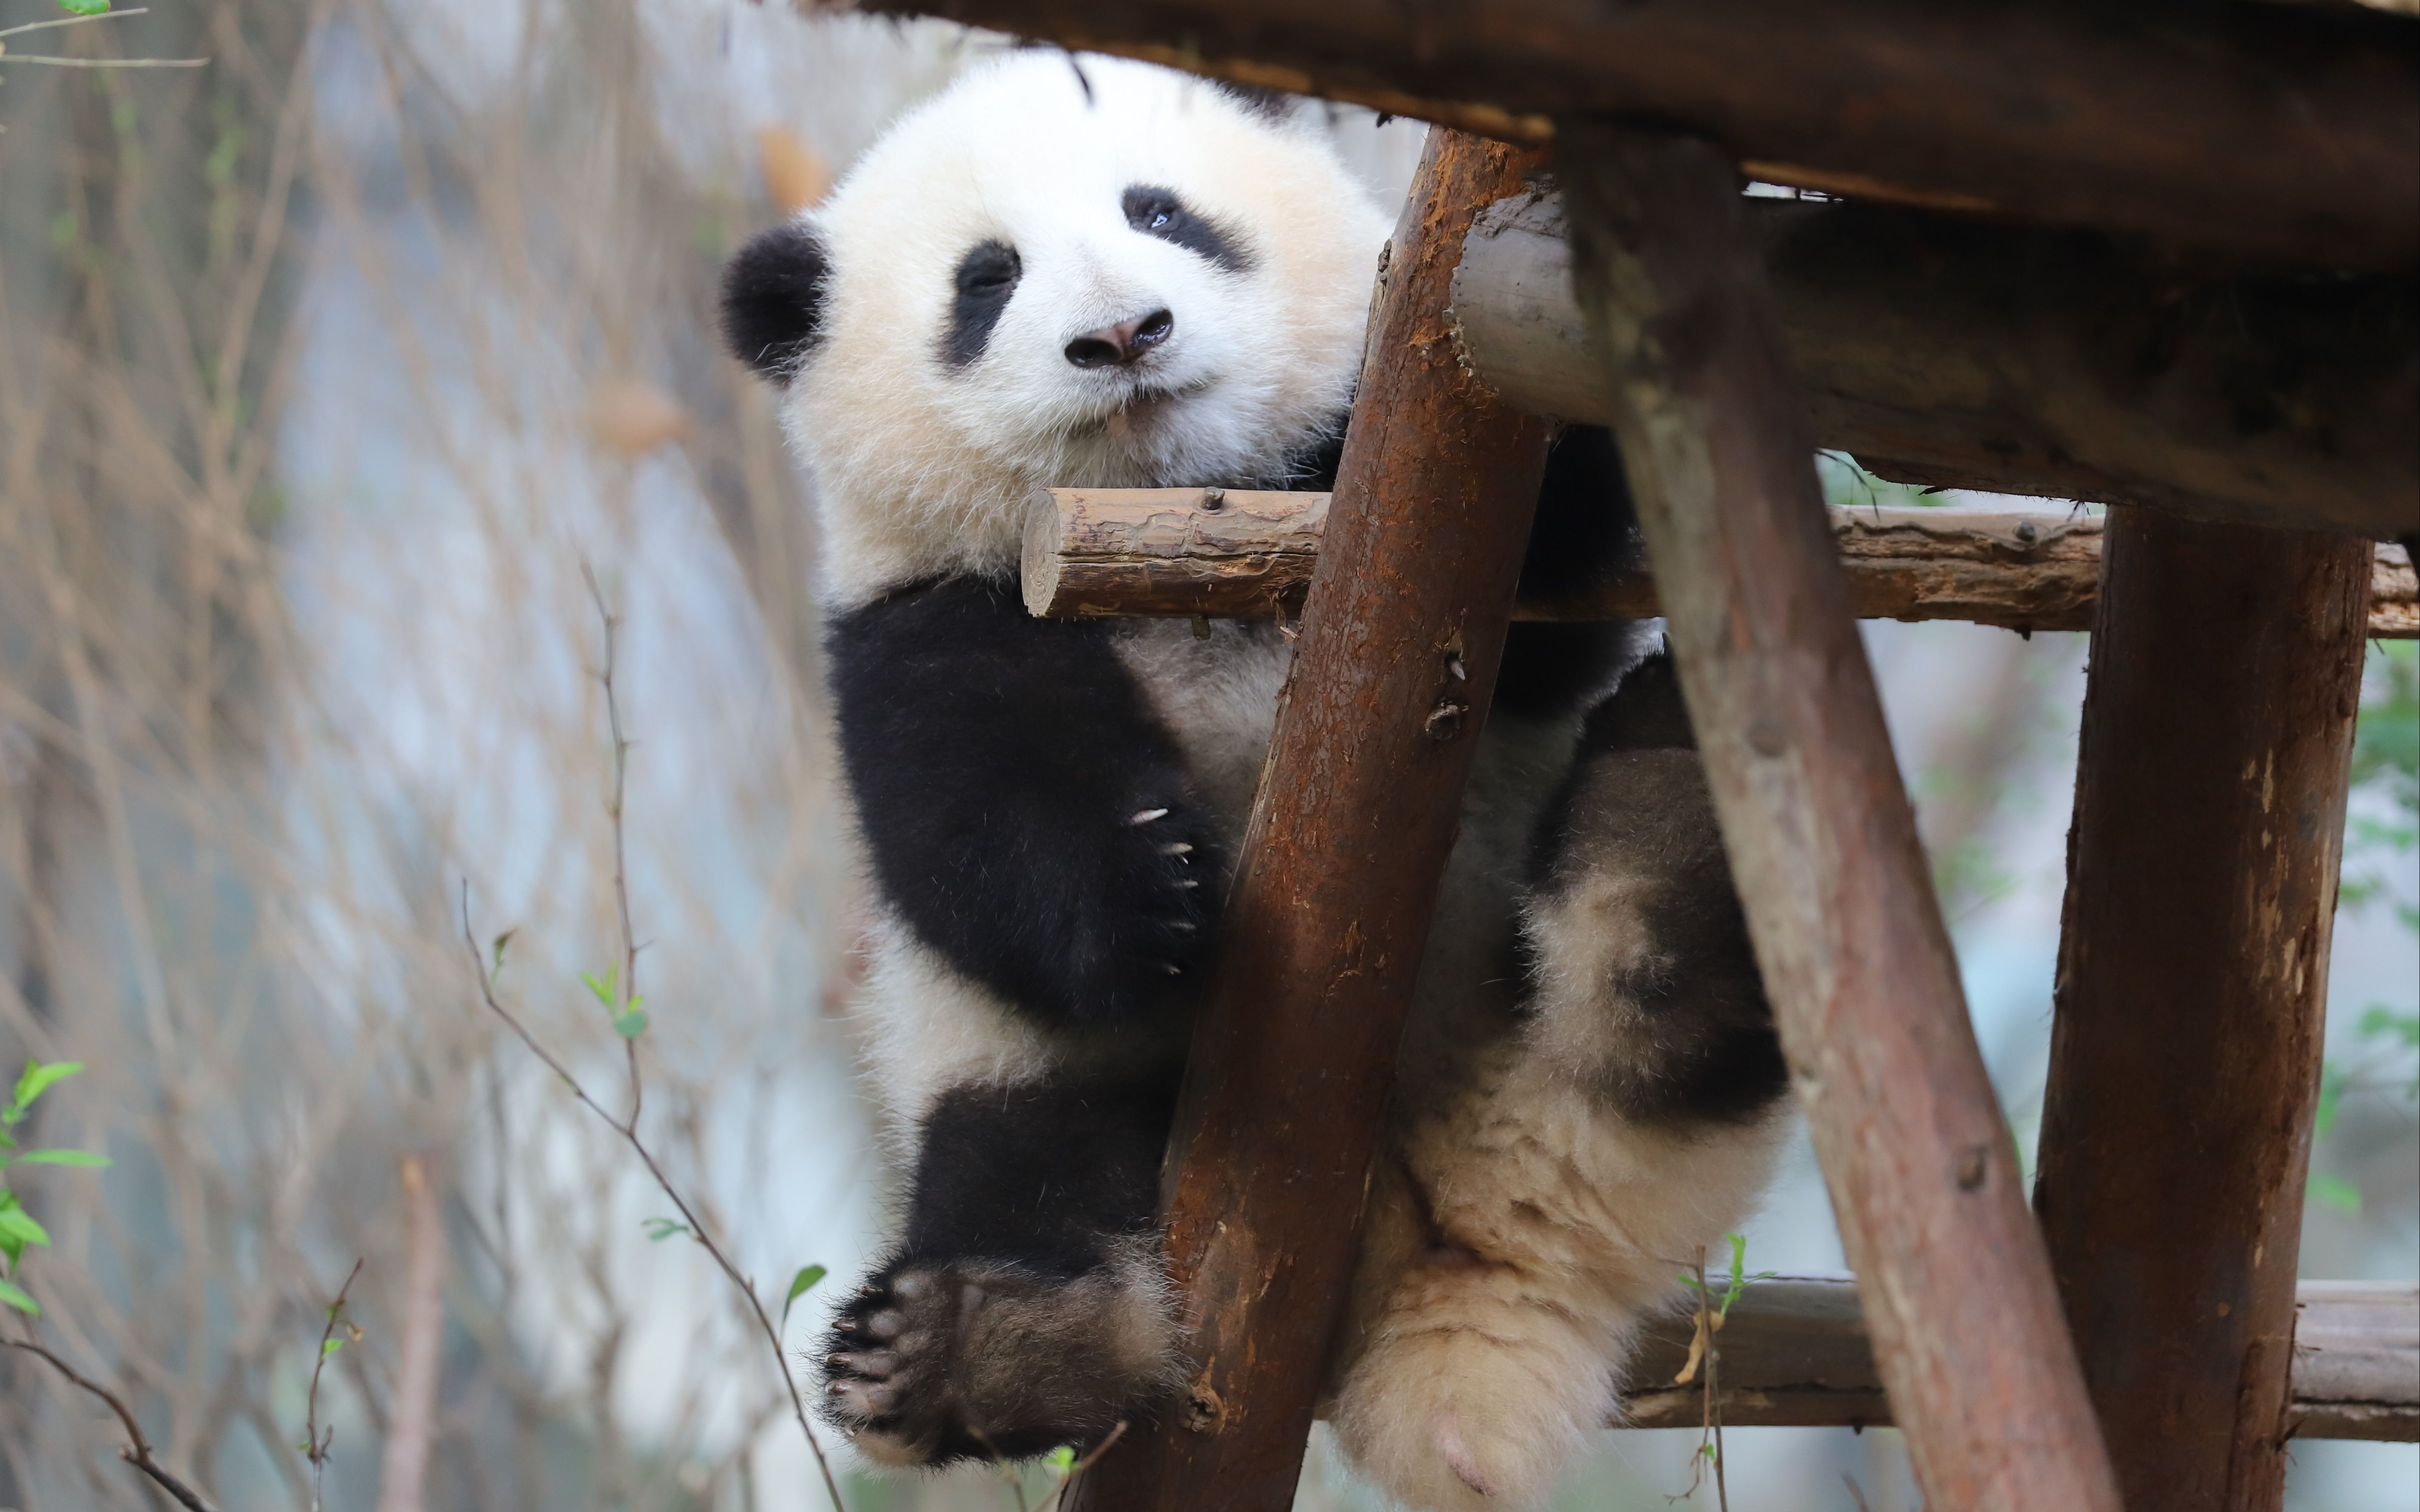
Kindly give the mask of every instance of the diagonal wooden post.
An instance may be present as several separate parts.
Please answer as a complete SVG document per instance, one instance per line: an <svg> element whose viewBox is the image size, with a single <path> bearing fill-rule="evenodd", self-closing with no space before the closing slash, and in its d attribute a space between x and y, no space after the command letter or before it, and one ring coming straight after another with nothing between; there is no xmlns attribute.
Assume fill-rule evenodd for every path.
<svg viewBox="0 0 2420 1512"><path fill-rule="evenodd" d="M2318 1095L2329 955L2369 594L2371 547L2366 540L2191 522L2123 506L2110 512L2086 694L2037 1205L2129 1512L2275 1512L2284 1496L2303 1196Z"/></svg>
<svg viewBox="0 0 2420 1512"><path fill-rule="evenodd" d="M1466 228L1479 208L1518 188L1528 158L1506 146L1435 130L1382 278L1323 551L1227 909L1229 937L1213 997L1199 1023L1165 1172L1166 1256L1189 1324L1189 1388L1171 1407L1108 1452L1071 1493L1081 1512L1283 1512L1292 1504L1317 1393L1357 1246L1358 1221L1401 1031L1503 645L1549 439L1544 422L1508 410L1463 370L1448 325L1447 290Z"/></svg>
<svg viewBox="0 0 2420 1512"><path fill-rule="evenodd" d="M1812 471L1809 435L1769 291L1744 232L1737 174L1726 155L1704 140L1578 119L1558 122L1556 162L1572 221L1575 285L1621 397L1618 433L1751 935L1858 1284L1884 1381L1929 1505L1963 1512L2118 1512L2118 1501L2008 1134L1984 1070Z"/></svg>

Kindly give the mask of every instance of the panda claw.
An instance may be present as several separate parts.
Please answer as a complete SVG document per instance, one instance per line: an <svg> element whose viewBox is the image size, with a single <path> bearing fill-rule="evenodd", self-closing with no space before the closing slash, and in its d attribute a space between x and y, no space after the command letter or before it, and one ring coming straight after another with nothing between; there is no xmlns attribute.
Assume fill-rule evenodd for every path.
<svg viewBox="0 0 2420 1512"><path fill-rule="evenodd" d="M1134 814L1128 823L1133 825L1140 825L1153 822L1165 817L1171 811L1168 808L1162 807L1143 810Z"/></svg>
<svg viewBox="0 0 2420 1512"><path fill-rule="evenodd" d="M1187 856L1195 849L1189 842L1176 841L1159 846L1159 854L1166 856Z"/></svg>

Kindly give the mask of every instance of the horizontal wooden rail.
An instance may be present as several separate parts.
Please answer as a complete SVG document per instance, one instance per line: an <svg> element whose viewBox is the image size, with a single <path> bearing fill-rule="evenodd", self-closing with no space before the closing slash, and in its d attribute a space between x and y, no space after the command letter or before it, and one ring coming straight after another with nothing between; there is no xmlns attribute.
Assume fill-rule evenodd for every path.
<svg viewBox="0 0 2420 1512"><path fill-rule="evenodd" d="M1751 1285L1732 1307L1720 1335L1721 1408L1725 1426L1885 1426L1891 1422L1852 1277L1798 1275ZM2420 1439L2420 1288L2399 1284L2305 1281L2299 1288L2289 1427L2296 1437L2412 1442ZM1626 1395L1627 1427L1696 1427L1703 1412L1703 1387L1671 1384L1685 1361L1691 1324L1686 1316L1660 1320L1646 1332Z"/></svg>
<svg viewBox="0 0 2420 1512"><path fill-rule="evenodd" d="M1818 445L1851 453L1874 472L1900 481L2037 497L2145 504L2200 518L2392 538L2420 521L2420 288L2404 276L2312 278L2190 268L2125 239L2086 232L1988 224L1881 206L1754 199L1747 205ZM1574 421L1610 424L1618 404L1573 294L1560 202L1533 193L1495 205L1473 224L1452 288L1458 338L1473 372L1518 408Z"/></svg>
<svg viewBox="0 0 2420 1512"><path fill-rule="evenodd" d="M1053 489L1038 495L1028 519L1023 559L1023 597L1033 614L1051 618L1181 616L1234 619L1290 617L1298 612L1326 526L1327 494L1194 489ZM2054 512L2024 514L1916 508L1833 510L1834 529L1860 617L1909 620L1958 620L2028 631L2089 629L2098 579L2102 534L2099 518ZM2379 546L2373 569L2370 635L2381 638L2420 638L2420 582L2402 547ZM1614 579L1588 599L1518 604L1515 619L1573 621L1647 617L1659 612L1653 579L1639 573Z"/></svg>
<svg viewBox="0 0 2420 1512"><path fill-rule="evenodd" d="M2119 8L2071 0L1944 6L1935 0L1720 0L1618 5L1557 0L1406 5L1386 0L873 0L876 13L939 16L1064 45L1143 57L1239 83L1358 102L1533 146L1551 139L1553 114L1586 113L1668 121L1719 141L1758 177L1802 187L2052 222L2112 226L2180 241L2331 266L2409 268L2420 246L2420 22L2351 8L2139 0Z"/></svg>

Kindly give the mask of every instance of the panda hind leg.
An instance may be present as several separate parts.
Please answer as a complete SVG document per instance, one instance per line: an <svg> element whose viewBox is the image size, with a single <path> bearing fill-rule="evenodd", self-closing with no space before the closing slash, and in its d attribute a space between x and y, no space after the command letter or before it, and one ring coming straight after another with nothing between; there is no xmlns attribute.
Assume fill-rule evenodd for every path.
<svg viewBox="0 0 2420 1512"><path fill-rule="evenodd" d="M1662 652L1644 660L1590 714L1573 770L1539 825L1522 934L1532 982L1529 1043L1625 1120L1668 1129L1756 1123L1771 1113L1787 1089L1787 1072L1670 656Z"/></svg>
<svg viewBox="0 0 2420 1512"><path fill-rule="evenodd" d="M906 1235L860 1292L837 1311L824 1361L825 1414L872 1459L899 1466L1033 1457L1065 1444L1089 1445L1149 1405L1174 1378L1174 1329L1152 1224L1169 1091L1156 1077L1145 1083L1085 1082L960 1088L943 1097L923 1121Z"/></svg>

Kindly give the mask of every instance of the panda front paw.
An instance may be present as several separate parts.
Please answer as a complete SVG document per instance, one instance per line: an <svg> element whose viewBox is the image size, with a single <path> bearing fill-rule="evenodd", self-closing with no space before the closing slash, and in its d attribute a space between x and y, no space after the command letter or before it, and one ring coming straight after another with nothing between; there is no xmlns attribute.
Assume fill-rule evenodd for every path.
<svg viewBox="0 0 2420 1512"><path fill-rule="evenodd" d="M1054 941L1060 991L1067 1015L1078 1024L1102 1026L1134 1021L1183 996L1184 987L1202 975L1213 946L1216 901L1222 872L1208 823L1198 810L1153 802L1142 806L1121 805L1089 848L1071 847L1065 861L1083 870L1068 879L1067 916Z"/></svg>
<svg viewBox="0 0 2420 1512"><path fill-rule="evenodd" d="M833 1341L824 1357L825 1415L872 1458L894 1465L934 1465L965 1458L1015 1459L1044 1454L1063 1444L1090 1445L1143 1405L1170 1377L1173 1330L1153 1269L1114 1262L1064 1278L1008 1259L970 1258L894 1264L845 1304L832 1324Z"/></svg>

